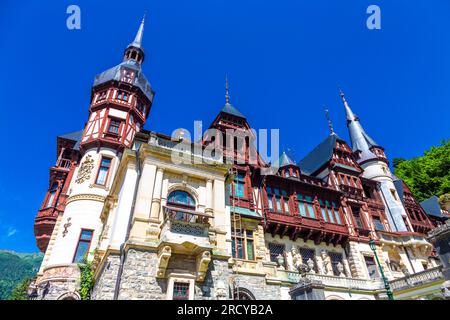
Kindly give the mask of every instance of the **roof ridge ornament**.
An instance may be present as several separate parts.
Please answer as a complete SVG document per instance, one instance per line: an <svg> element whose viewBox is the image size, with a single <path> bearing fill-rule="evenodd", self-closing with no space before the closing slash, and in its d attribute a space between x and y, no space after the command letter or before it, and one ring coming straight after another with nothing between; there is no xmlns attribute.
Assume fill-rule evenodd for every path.
<svg viewBox="0 0 450 320"><path fill-rule="evenodd" d="M335 135L334 128L333 129L333 124L329 116L329 111L326 107L325 105L324 113L325 111L325 116L327 120L329 129L330 129L330 135Z"/></svg>

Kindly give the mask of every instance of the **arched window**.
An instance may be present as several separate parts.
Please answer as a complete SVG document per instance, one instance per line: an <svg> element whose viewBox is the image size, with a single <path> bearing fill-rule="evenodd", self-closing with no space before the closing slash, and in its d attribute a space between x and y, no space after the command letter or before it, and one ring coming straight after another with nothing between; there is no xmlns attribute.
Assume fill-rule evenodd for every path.
<svg viewBox="0 0 450 320"><path fill-rule="evenodd" d="M244 288L239 287L234 290L233 295L234 300L255 300L255 298L253 294L248 290Z"/></svg>
<svg viewBox="0 0 450 320"><path fill-rule="evenodd" d="M193 197L188 193L184 191L180 190L176 190L176 191L171 192L168 197L168 203L171 205L178 205L190 207L195 207L195 201Z"/></svg>

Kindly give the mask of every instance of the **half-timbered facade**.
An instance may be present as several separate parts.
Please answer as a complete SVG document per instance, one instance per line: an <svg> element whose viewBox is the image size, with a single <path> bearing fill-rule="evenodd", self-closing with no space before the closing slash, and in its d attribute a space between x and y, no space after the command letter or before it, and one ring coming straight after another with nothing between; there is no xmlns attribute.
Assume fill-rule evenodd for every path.
<svg viewBox="0 0 450 320"><path fill-rule="evenodd" d="M79 299L79 263L91 262L95 277L90 299L291 299L298 300L321 299L386 299L386 289L380 269L402 296L407 296L404 285L405 278L416 274L433 276L433 291L439 282L439 268L425 235L434 226L403 182L392 175L384 149L367 134L341 92L350 139L350 145L331 129L331 133L300 161L295 161L283 152L275 164L264 162L255 145L256 136L246 116L231 103L227 80L225 103L201 140L193 142L180 135L172 137L142 129L152 106L154 92L141 70L145 56L142 44L144 24L143 20L135 39L126 49L122 63L96 76L92 89L88 120L82 131L58 137L57 164L51 168L49 188L36 218L35 230L38 246L46 254L33 287L40 299Z"/></svg>

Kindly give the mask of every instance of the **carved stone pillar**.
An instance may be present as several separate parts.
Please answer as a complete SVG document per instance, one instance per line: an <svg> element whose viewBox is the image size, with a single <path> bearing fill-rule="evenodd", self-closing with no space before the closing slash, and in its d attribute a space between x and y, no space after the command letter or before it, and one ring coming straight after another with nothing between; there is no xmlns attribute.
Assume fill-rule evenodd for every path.
<svg viewBox="0 0 450 320"><path fill-rule="evenodd" d="M156 174L155 183L152 201L151 206L151 213L150 218L155 220L159 219L159 217L161 206L161 195L163 180L164 169L162 168L158 168Z"/></svg>
<svg viewBox="0 0 450 320"><path fill-rule="evenodd" d="M210 179L208 179L206 183L206 204L205 213L209 213L212 214L213 212L213 181Z"/></svg>
<svg viewBox="0 0 450 320"><path fill-rule="evenodd" d="M138 238L145 239L146 232L146 228L148 224L151 206L153 190L154 186L153 183L156 171L156 166L144 160L142 167L142 171L137 194L136 200L133 220L133 224L130 236L132 238Z"/></svg>

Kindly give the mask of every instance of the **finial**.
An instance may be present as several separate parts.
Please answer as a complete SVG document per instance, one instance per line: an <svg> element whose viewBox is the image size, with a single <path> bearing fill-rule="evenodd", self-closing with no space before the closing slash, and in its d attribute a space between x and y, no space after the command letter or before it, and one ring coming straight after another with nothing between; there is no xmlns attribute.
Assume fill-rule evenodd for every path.
<svg viewBox="0 0 450 320"><path fill-rule="evenodd" d="M226 73L225 82L225 96L226 104L229 104L230 100L229 91L229 87L227 74Z"/></svg>
<svg viewBox="0 0 450 320"><path fill-rule="evenodd" d="M333 135L335 134L333 127L332 121L331 120L329 116L329 111L325 106L325 115L328 122L328 125L330 130L330 134Z"/></svg>
<svg viewBox="0 0 450 320"><path fill-rule="evenodd" d="M344 102L346 101L344 92L343 92L341 88L339 88L339 94L341 98Z"/></svg>

